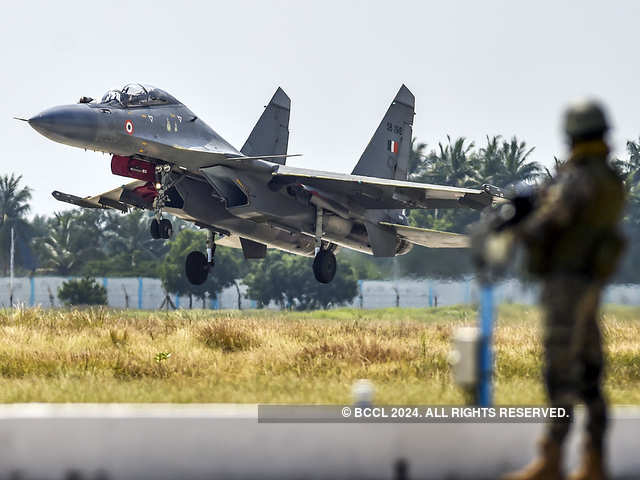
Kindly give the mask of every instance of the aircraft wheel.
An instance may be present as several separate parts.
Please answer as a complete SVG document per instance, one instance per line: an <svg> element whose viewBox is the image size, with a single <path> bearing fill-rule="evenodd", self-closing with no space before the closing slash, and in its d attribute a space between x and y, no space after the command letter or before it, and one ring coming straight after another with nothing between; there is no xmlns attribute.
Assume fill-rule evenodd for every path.
<svg viewBox="0 0 640 480"><path fill-rule="evenodd" d="M211 267L207 261L207 257L201 251L193 251L187 255L185 266L185 271L187 278L192 285L202 285L206 280Z"/></svg>
<svg viewBox="0 0 640 480"><path fill-rule="evenodd" d="M150 224L150 232L151 236L153 239L157 239L161 238L160 229L160 225L157 219L153 219Z"/></svg>
<svg viewBox="0 0 640 480"><path fill-rule="evenodd" d="M162 219L159 224L159 226L160 234L163 239L170 239L173 233L172 226L171 222L167 219Z"/></svg>
<svg viewBox="0 0 640 480"><path fill-rule="evenodd" d="M324 250L320 250L316 256L313 263L313 270L316 280L321 283L327 284L331 282L336 274L337 264L335 256L333 252Z"/></svg>

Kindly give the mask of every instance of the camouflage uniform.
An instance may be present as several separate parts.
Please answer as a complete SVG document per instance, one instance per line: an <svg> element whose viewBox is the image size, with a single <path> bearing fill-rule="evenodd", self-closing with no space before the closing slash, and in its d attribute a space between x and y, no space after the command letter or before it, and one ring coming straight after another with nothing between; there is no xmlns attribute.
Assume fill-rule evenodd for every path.
<svg viewBox="0 0 640 480"><path fill-rule="evenodd" d="M615 270L625 243L618 229L625 203L625 189L622 181L607 161L608 149L604 141L608 123L603 109L596 101L581 101L570 105L565 118L565 130L572 147L571 158L559 168L558 175L534 196L521 205L522 215L513 215L514 220L494 243L498 247L519 238L528 248L530 272L540 277L543 285L541 302L545 319L545 383L551 406L567 408L573 417L573 405L579 400L583 400L589 415L582 464L571 476L571 480L603 480L607 478L603 443L607 420L606 403L602 393L603 359L601 336L598 323L599 303L603 287ZM570 424L564 420L549 424L547 434L540 440L540 456L522 469L503 476L502 480L563 480L563 446ZM501 259L508 248L493 248L495 259ZM518 214L517 196L512 204Z"/></svg>
<svg viewBox="0 0 640 480"><path fill-rule="evenodd" d="M614 271L623 248L623 241L618 231L618 224L622 217L625 199L623 182L607 162L608 148L601 139L576 144L567 163L560 167L557 177L541 191L535 210L520 226L518 234L529 250L529 271L541 277L543 284L541 301L545 319L545 381L550 403L554 406L570 408L581 398L588 410L589 416L587 428L593 448L601 452L606 423L606 404L601 391L603 368L603 357L601 335L598 323L598 312L601 293L606 281ZM570 425L566 422L549 423L549 437L561 445L567 434Z"/></svg>

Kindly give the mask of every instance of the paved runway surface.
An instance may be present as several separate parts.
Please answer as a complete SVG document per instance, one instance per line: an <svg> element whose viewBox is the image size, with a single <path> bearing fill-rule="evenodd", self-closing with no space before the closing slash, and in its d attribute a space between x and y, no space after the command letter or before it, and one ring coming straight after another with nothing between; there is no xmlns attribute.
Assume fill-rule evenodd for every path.
<svg viewBox="0 0 640 480"><path fill-rule="evenodd" d="M30 404L0 406L0 479L176 479L253 478L410 479L493 479L501 472L526 462L534 451L535 441L543 425L533 424L268 424L257 422L257 407L253 405L71 405ZM615 479L640 479L640 409L628 407L615 409L610 438L611 470ZM569 445L569 463L575 466L579 440L574 434Z"/></svg>

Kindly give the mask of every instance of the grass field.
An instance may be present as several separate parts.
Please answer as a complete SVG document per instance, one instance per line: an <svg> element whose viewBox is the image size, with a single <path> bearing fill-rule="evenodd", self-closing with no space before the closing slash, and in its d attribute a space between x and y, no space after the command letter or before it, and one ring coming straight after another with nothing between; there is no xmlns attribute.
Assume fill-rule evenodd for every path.
<svg viewBox="0 0 640 480"><path fill-rule="evenodd" d="M304 313L257 311L208 311L144 312L103 309L67 310L14 309L0 311L0 402L251 402L340 403L351 401L351 383L362 377L375 382L377 403L447 404L464 402L462 394L452 383L447 362L451 333L456 326L475 324L476 314L470 306L443 308L366 310L344 309ZM507 305L500 308L495 337L496 366L495 393L497 403L531 404L544 402L541 374L540 315L535 308ZM608 361L606 392L614 403L640 404L640 308L609 307L605 312L603 325Z"/></svg>

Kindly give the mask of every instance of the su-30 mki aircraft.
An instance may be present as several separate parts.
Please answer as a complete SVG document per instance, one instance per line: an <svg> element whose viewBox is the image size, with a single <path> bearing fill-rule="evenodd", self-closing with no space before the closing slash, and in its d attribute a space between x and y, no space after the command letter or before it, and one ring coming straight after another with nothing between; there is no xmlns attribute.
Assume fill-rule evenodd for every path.
<svg viewBox="0 0 640 480"><path fill-rule="evenodd" d="M213 267L216 243L242 249L246 259L265 258L267 246L304 256L315 256L313 271L318 282L329 283L336 274L335 250L343 247L383 257L406 254L414 244L432 248L468 246L467 236L408 226L405 209L466 208L481 209L491 204L496 191L489 185L480 190L406 182L411 145L415 98L406 86L401 87L350 175L286 166L291 99L278 87L241 149L235 149L187 107L163 90L148 85L130 84L121 89L108 91L99 102L83 96L77 104L53 107L27 120L34 129L51 140L72 146L111 154L111 173L136 180L108 192L84 198L56 191L52 195L58 200L87 208L111 208L126 212L132 207L155 211L155 217L150 223L150 234L155 239L172 237L172 227L164 212L192 222L209 232L206 252L192 251L186 258L186 275L192 284L203 284Z"/></svg>

